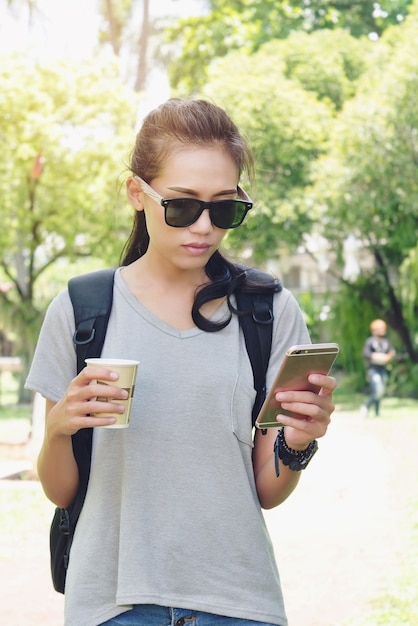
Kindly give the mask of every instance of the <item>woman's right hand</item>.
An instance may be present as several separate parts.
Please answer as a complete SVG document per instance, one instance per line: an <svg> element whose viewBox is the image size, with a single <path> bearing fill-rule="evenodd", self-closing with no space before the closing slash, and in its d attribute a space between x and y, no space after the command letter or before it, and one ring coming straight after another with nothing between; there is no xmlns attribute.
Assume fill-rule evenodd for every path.
<svg viewBox="0 0 418 626"><path fill-rule="evenodd" d="M118 374L102 367L89 366L83 369L71 382L63 398L57 403L46 399L46 424L44 441L39 454L37 466L39 479L48 498L58 506L64 508L68 506L73 500L77 491L79 480L78 468L74 457L71 436L83 428L106 426L115 422L115 417L101 416L100 413L123 413L124 405L118 404L118 399L127 399L127 392L111 384L118 379ZM109 384L96 383L97 379L109 381ZM109 398L109 401L99 401L96 397Z"/></svg>
<svg viewBox="0 0 418 626"><path fill-rule="evenodd" d="M118 404L118 400L126 400L129 392L111 384L118 379L118 374L110 369L100 367L88 366L83 369L71 382L63 398L57 403L53 405L46 418L46 425L50 436L72 435L82 428L106 426L115 423L117 417L109 417L109 413L120 414L124 412L125 408L124 404ZM96 380L107 381L104 385ZM97 400L105 397L107 400ZM101 413L106 413L106 416L101 416Z"/></svg>

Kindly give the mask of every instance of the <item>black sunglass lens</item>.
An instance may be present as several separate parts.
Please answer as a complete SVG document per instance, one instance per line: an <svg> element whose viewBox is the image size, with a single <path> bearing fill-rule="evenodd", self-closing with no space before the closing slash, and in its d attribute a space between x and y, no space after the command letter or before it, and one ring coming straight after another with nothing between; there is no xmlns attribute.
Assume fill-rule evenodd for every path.
<svg viewBox="0 0 418 626"><path fill-rule="evenodd" d="M244 202L232 200L222 201L213 205L211 212L212 220L215 226L225 229L237 226L241 223L246 212L246 206Z"/></svg>
<svg viewBox="0 0 418 626"><path fill-rule="evenodd" d="M192 224L196 219L200 211L200 203L192 199L173 199L166 201L165 208L166 209L165 213L166 223L171 226L176 227L184 227Z"/></svg>

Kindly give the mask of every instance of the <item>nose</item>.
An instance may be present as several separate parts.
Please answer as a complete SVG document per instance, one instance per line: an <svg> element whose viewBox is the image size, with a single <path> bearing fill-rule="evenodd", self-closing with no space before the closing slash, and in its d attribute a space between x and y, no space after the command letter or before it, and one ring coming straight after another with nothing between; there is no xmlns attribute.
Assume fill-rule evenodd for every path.
<svg viewBox="0 0 418 626"><path fill-rule="evenodd" d="M209 209L204 209L198 219L189 227L192 231L201 233L205 233L209 232L213 229L213 225L210 216Z"/></svg>

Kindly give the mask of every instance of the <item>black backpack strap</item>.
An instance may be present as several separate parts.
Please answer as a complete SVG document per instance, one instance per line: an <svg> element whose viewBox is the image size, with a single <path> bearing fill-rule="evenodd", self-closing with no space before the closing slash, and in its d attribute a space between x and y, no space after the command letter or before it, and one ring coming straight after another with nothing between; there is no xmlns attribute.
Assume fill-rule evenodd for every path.
<svg viewBox="0 0 418 626"><path fill-rule="evenodd" d="M82 275L70 279L68 286L70 297L73 305L75 322L75 332L73 338L77 355L77 373L85 367L85 358L100 356L105 337L113 300L114 269L106 269ZM78 466L80 478L80 485L79 489L83 494L81 505L82 506L87 488L90 470L92 439L92 429L80 429L72 438L74 455Z"/></svg>
<svg viewBox="0 0 418 626"><path fill-rule="evenodd" d="M251 313L240 316L240 322L244 335L246 347L250 360L253 372L254 382L254 387L256 391L256 397L252 413L252 421L253 425L264 400L266 392L266 384L265 379L270 356L272 338L273 318L272 304L273 294L260 294L238 293L237 300L238 309L244 311L251 311Z"/></svg>
<svg viewBox="0 0 418 626"><path fill-rule="evenodd" d="M73 340L76 347L77 361L77 372L84 368L85 358L100 356L104 341L113 301L114 269L107 269L75 277L70 280L68 286L70 296L74 311L75 329ZM51 570L54 588L64 594L66 574L73 534L85 499L89 479L92 447L92 428L81 429L72 436L73 450L79 472L79 485L77 493L71 505L67 509L56 508L50 532Z"/></svg>
<svg viewBox="0 0 418 626"><path fill-rule="evenodd" d="M254 387L256 391L256 398L252 413L252 422L254 427L256 418L265 398L266 392L266 374L270 357L274 316L273 311L273 291L263 291L261 286L260 291L254 292L236 291L237 307L240 312L239 318L252 368L254 381ZM246 271L248 278L259 283L271 283L273 279L269 274L251 268Z"/></svg>
<svg viewBox="0 0 418 626"><path fill-rule="evenodd" d="M74 311L75 331L73 338L77 354L77 373L85 367L85 358L100 356L104 341L108 322L111 310L113 298L114 269L105 269L71 278L68 284L68 288Z"/></svg>

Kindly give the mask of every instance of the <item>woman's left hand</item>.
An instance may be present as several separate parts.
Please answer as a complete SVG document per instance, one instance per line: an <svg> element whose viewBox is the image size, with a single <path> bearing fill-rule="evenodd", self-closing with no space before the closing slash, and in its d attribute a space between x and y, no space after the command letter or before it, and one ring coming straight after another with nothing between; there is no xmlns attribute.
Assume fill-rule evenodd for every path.
<svg viewBox="0 0 418 626"><path fill-rule="evenodd" d="M292 412L292 416L283 415L277 410L278 428L268 428L265 435L257 431L254 445L253 460L257 491L260 503L263 508L270 509L282 503L294 490L299 480L301 472L291 470L287 466L281 465L279 478L277 476L274 455L274 445L280 424L285 426L284 434L287 446L294 450L303 450L307 448L310 442L325 435L330 421L330 417L335 408L332 399L332 394L336 387L336 380L332 377L319 374L311 374L308 378L310 382L320 387L319 393L308 391L282 391L275 393L276 400L281 402L282 408Z"/></svg>
<svg viewBox="0 0 418 626"><path fill-rule="evenodd" d="M309 391L281 391L276 394L276 400L280 402L283 408L293 413L292 417L278 414L277 420L286 427L285 434L287 444L291 449L301 450L307 447L311 441L325 435L330 421L330 417L335 408L332 397L333 392L337 386L335 378L320 374L311 374L308 378L309 382L320 387L319 394Z"/></svg>

